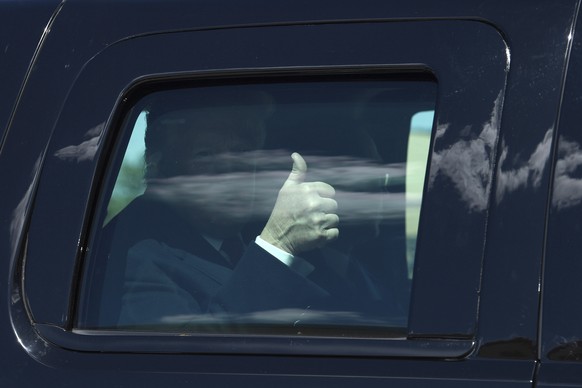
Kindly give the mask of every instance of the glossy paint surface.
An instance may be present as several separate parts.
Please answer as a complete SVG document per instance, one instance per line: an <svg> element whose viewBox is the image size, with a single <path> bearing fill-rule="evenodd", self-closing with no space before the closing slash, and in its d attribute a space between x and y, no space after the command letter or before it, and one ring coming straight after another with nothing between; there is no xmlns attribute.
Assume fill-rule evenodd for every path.
<svg viewBox="0 0 582 388"><path fill-rule="evenodd" d="M544 262L542 323L540 337L540 355L542 360L539 379L541 386L552 386L558 382L561 386L578 387L582 386L582 363L582 347L582 331L581 327L582 317L579 307L579 296L582 291L582 264L579 253L581 246L580 236L582 231L581 180L580 160L582 139L580 101L580 89L582 85L582 45L576 37L580 35L582 25L579 17L574 37L560 120L553 175L553 183L548 230L548 242Z"/></svg>
<svg viewBox="0 0 582 388"><path fill-rule="evenodd" d="M577 63L579 37L571 38L578 2L486 1L452 1L445 5L430 1L390 2L369 0L356 2L306 1L283 4L257 0L248 2L139 2L67 1L56 15L56 2L31 3L27 12L9 2L0 18L10 20L26 13L30 27L8 39L3 47L20 47L17 54L5 55L8 70L0 76L8 86L1 92L0 124L7 123L12 108L18 104L11 126L6 132L0 155L0 261L0 283L5 291L0 301L0 333L3 364L0 382L2 386L191 386L275 386L385 386L391 383L404 387L443 386L532 386L537 361L541 359L542 381L550 387L557 375L572 385L579 370L570 364L545 372L544 361L557 362L552 352L564 343L577 343L576 327L558 324L571 306L562 305L558 272L573 263L549 260L576 260L575 236L564 233L578 231L574 202L567 212L553 204L546 269L544 300L559 304L544 310L547 330L538 344L540 298L547 209L556 196L560 170L556 166L553 200L549 196L554 153L560 161L560 151L580 143L575 112L560 123L560 144L555 141L570 43L574 45L573 63ZM410 341L427 341L401 351L387 343L381 354L343 353L324 347L308 357L285 351L286 343L261 354L206 354L189 349L172 352L161 341L159 352L128 351L78 352L68 349L83 346L83 333L72 333L72 308L94 197L100 182L96 180L114 146L113 109L126 89L144 75L190 71L235 73L241 69L338 67L367 65L432 70L439 80L442 106L438 120L442 135L434 140L430 171L433 181L421 222L424 233L430 233L419 248L422 259L414 295ZM578 76L573 72L566 86L564 113L579 100ZM61 161L54 152L68 146L86 144L77 161ZM34 51L43 42L19 100L18 93ZM433 341L458 350L439 353L422 351ZM179 57L172 68L166 63L169 56ZM199 56L182 48L193 43ZM42 36L54 12L57 17ZM400 49L392 54L386 47Z"/></svg>

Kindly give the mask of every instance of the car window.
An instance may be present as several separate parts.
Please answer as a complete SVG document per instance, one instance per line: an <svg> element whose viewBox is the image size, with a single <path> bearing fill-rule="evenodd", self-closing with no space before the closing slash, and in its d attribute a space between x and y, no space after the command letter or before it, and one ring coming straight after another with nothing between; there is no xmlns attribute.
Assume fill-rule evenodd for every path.
<svg viewBox="0 0 582 388"><path fill-rule="evenodd" d="M296 79L157 86L135 98L120 123L121 134L104 188L96 224L97 232L82 288L77 324L82 329L181 331L208 333L237 333L378 336L403 336L406 332L416 239L435 107L437 83L429 76L402 76Z"/></svg>

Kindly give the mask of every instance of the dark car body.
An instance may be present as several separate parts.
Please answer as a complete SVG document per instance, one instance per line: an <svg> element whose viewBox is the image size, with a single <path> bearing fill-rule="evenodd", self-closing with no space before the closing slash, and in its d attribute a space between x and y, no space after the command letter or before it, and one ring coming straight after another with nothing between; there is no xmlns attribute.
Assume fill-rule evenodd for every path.
<svg viewBox="0 0 582 388"><path fill-rule="evenodd" d="M582 292L582 171L582 40L578 0L546 1L353 1L88 1L0 2L0 199L0 321L1 387L201 386L404 387L582 386L582 310L579 303ZM162 82L173 77L235 77L394 71L430 69L438 81L436 128L444 132L432 140L429 172L435 184L426 185L407 336L400 339L268 336L113 335L75 329L75 310L84 257L88 254L93 212L105 165L115 151L116 121L129 90L148 81ZM57 150L84 143L90 151L74 160L57 158Z"/></svg>

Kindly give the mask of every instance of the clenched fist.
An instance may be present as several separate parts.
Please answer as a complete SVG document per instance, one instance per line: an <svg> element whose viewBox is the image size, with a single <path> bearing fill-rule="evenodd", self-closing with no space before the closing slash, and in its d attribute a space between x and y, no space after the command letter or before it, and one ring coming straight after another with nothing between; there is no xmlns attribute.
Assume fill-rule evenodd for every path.
<svg viewBox="0 0 582 388"><path fill-rule="evenodd" d="M307 170L306 162L300 154L292 153L293 164L292 171L280 190L272 212L260 236L264 240L277 247L293 255L322 246L338 237L339 233L338 227L339 217L335 213L337 209L337 203L333 198L336 190L330 185L323 182L305 182Z"/></svg>

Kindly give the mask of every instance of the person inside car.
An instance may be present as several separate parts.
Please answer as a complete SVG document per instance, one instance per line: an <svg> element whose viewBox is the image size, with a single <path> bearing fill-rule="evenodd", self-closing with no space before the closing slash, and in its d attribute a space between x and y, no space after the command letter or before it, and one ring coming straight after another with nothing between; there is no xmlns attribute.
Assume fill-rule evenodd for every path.
<svg viewBox="0 0 582 388"><path fill-rule="evenodd" d="M308 182L308 164L298 152L291 155L292 168L281 188L265 225L251 242L243 241L241 231L253 215L256 178L254 152L263 146L265 138L264 122L272 110L272 103L267 95L257 92L244 92L196 103L184 101L155 103L150 107L145 142L147 188L144 194L135 200L117 217L115 229L122 231L115 245L116 257L125 256L126 267L118 326L188 323L209 316L285 311L285 320L292 322L307 310L347 309L346 282L329 265L329 260L304 259L339 237L339 220L333 186L323 182ZM360 276L357 271L342 276Z"/></svg>

